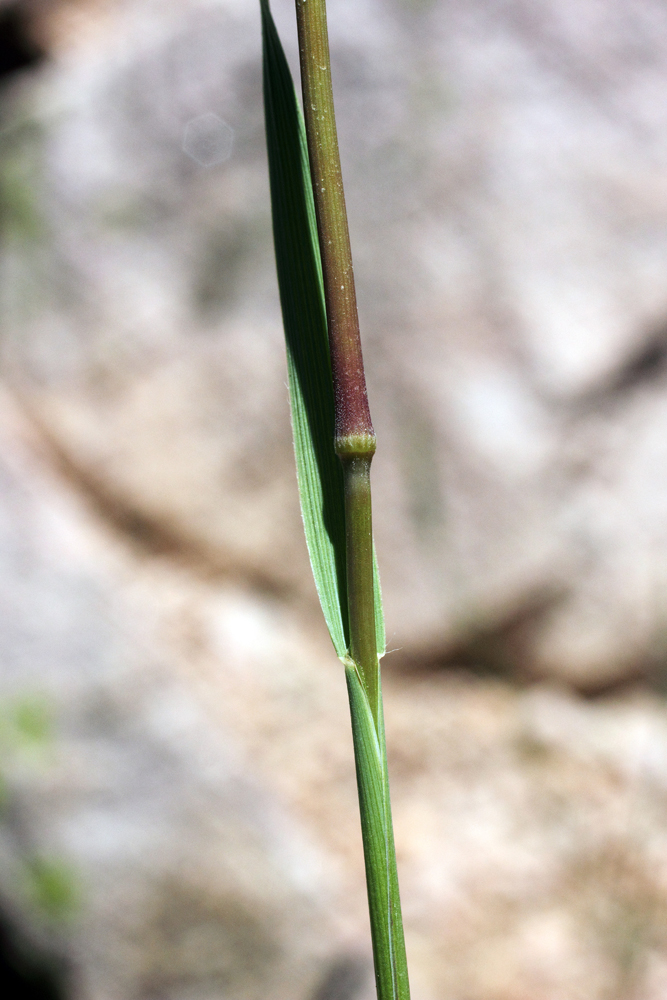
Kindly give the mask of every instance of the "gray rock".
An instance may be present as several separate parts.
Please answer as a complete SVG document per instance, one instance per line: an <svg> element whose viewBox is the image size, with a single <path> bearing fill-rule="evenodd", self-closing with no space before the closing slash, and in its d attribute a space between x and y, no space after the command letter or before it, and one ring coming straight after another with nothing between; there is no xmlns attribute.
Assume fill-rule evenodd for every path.
<svg viewBox="0 0 667 1000"><path fill-rule="evenodd" d="M4 786L0 823L0 906L37 946L67 962L71 995L82 1000L277 996L290 1000L373 1000L363 869L350 735L342 670L329 649L282 599L203 577L164 554L145 555L82 501L78 488L49 463L49 446L4 395L0 409L0 593L3 627L0 636L0 770ZM499 681L425 672L418 677L388 669L385 684L393 805L414 1000L586 997L662 997L667 969L667 710L662 698L644 693L587 701L545 685L522 689Z"/></svg>
<svg viewBox="0 0 667 1000"><path fill-rule="evenodd" d="M2 623L0 689L0 770L4 790L0 820L0 902L37 947L67 959L73 994L82 998L217 997L307 997L339 953L325 906L317 847L268 787L251 772L241 747L213 723L198 700L151 643L138 606L123 589L121 567L103 536L91 534L89 517L72 492L25 451L4 397L0 454L0 604Z"/></svg>

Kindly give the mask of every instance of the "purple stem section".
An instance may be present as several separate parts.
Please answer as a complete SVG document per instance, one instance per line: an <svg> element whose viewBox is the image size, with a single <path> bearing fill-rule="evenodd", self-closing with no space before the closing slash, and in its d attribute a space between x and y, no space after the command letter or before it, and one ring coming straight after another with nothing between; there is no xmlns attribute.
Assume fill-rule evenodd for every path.
<svg viewBox="0 0 667 1000"><path fill-rule="evenodd" d="M368 402L360 337L353 269L334 112L325 1L321 0L296 0L296 6L304 112L322 261L335 405L335 445L338 455L372 456L375 450L375 438Z"/></svg>

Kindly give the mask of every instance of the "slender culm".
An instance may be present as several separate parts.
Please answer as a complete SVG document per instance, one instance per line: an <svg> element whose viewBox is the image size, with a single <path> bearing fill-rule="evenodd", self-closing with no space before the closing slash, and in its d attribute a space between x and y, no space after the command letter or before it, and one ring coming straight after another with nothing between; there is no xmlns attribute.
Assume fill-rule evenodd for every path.
<svg viewBox="0 0 667 1000"><path fill-rule="evenodd" d="M374 809L382 829L376 830L367 787L369 772L355 729L357 711L353 677L348 674L363 833L378 996L384 998L406 998L409 994L395 862L384 739L379 664L374 617L372 517L370 471L376 441L367 398L351 252L334 111L325 0L296 0L304 113L323 274L335 405L335 449L342 463L344 476L348 606L351 657L365 689L382 760L382 794Z"/></svg>
<svg viewBox="0 0 667 1000"><path fill-rule="evenodd" d="M347 578L351 655L360 670L367 691L376 726L379 718L379 671L374 622L373 563L370 467L376 443L368 402L362 353L350 243L335 120L325 2L321 0L296 0L304 115L323 274L335 407L335 449L343 464L345 491L345 516L347 547Z"/></svg>
<svg viewBox="0 0 667 1000"><path fill-rule="evenodd" d="M325 0L296 0L307 155L304 146L303 125L267 0L260 0L263 22L265 102L275 249L288 355L292 416L302 510L312 565L325 617L337 652L345 666L350 705L378 1000L410 1000L390 805L379 660L384 650L384 629L373 544L370 469L377 444L369 410L361 346L354 279L334 113ZM329 465L335 454L339 458L338 479ZM328 340L325 359L319 346Z"/></svg>

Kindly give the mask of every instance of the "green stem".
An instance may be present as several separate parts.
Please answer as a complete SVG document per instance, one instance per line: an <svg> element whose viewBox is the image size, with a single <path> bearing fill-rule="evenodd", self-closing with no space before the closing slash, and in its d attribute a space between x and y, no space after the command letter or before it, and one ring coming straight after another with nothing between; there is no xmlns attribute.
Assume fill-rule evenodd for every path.
<svg viewBox="0 0 667 1000"><path fill-rule="evenodd" d="M345 481L347 580L351 655L361 672L376 725L379 718L379 670L374 621L373 566L370 466L376 444L368 403L357 310L353 270L334 111L325 0L296 0L305 124L322 262L335 406L335 449L342 461Z"/></svg>
<svg viewBox="0 0 667 1000"><path fill-rule="evenodd" d="M362 355L350 245L333 104L325 0L296 0L305 125L322 263L335 407L335 450L342 462L344 481L348 611L351 661L346 668L352 725L378 1000L410 1000L390 805L379 664L376 636L370 468L376 444L368 403Z"/></svg>
<svg viewBox="0 0 667 1000"><path fill-rule="evenodd" d="M371 500L370 467L372 456L356 455L342 458L344 478L348 607L351 657L359 669L368 698L375 726L379 728L380 710L380 667L377 653L374 611L372 514Z"/></svg>
<svg viewBox="0 0 667 1000"><path fill-rule="evenodd" d="M360 810L377 993L378 1000L409 1000L410 995L393 835L387 771L383 719L381 714L379 732L375 727L360 679L353 664L345 668L350 705Z"/></svg>

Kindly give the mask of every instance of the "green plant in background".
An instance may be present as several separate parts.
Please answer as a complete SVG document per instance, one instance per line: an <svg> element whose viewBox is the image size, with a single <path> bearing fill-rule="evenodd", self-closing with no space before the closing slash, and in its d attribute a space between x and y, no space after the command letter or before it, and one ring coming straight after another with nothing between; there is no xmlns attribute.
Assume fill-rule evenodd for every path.
<svg viewBox="0 0 667 1000"><path fill-rule="evenodd" d="M263 32L264 95L275 252L286 342L293 430L302 514L315 582L334 647L345 668L350 703L378 1000L409 1000L409 989L390 806L379 662L385 643L380 589L372 537L370 467L376 443L367 400L348 231L333 106L325 0L296 0L304 110L302 118L286 59L266 0L260 0Z"/></svg>
<svg viewBox="0 0 667 1000"><path fill-rule="evenodd" d="M5 810L11 809L11 795L5 775L6 770L30 768L32 772L41 773L51 759L55 746L55 730L53 705L47 697L36 693L29 693L0 706L0 823ZM44 855L22 839L14 846L14 883L20 902L28 905L37 916L52 926L60 925L76 916L79 906L79 889L77 876L71 865L62 858Z"/></svg>
<svg viewBox="0 0 667 1000"><path fill-rule="evenodd" d="M21 881L23 894L25 898L42 919L53 925L67 922L76 915L79 907L79 895L76 875L71 865L61 858L40 856L28 857L24 862Z"/></svg>

